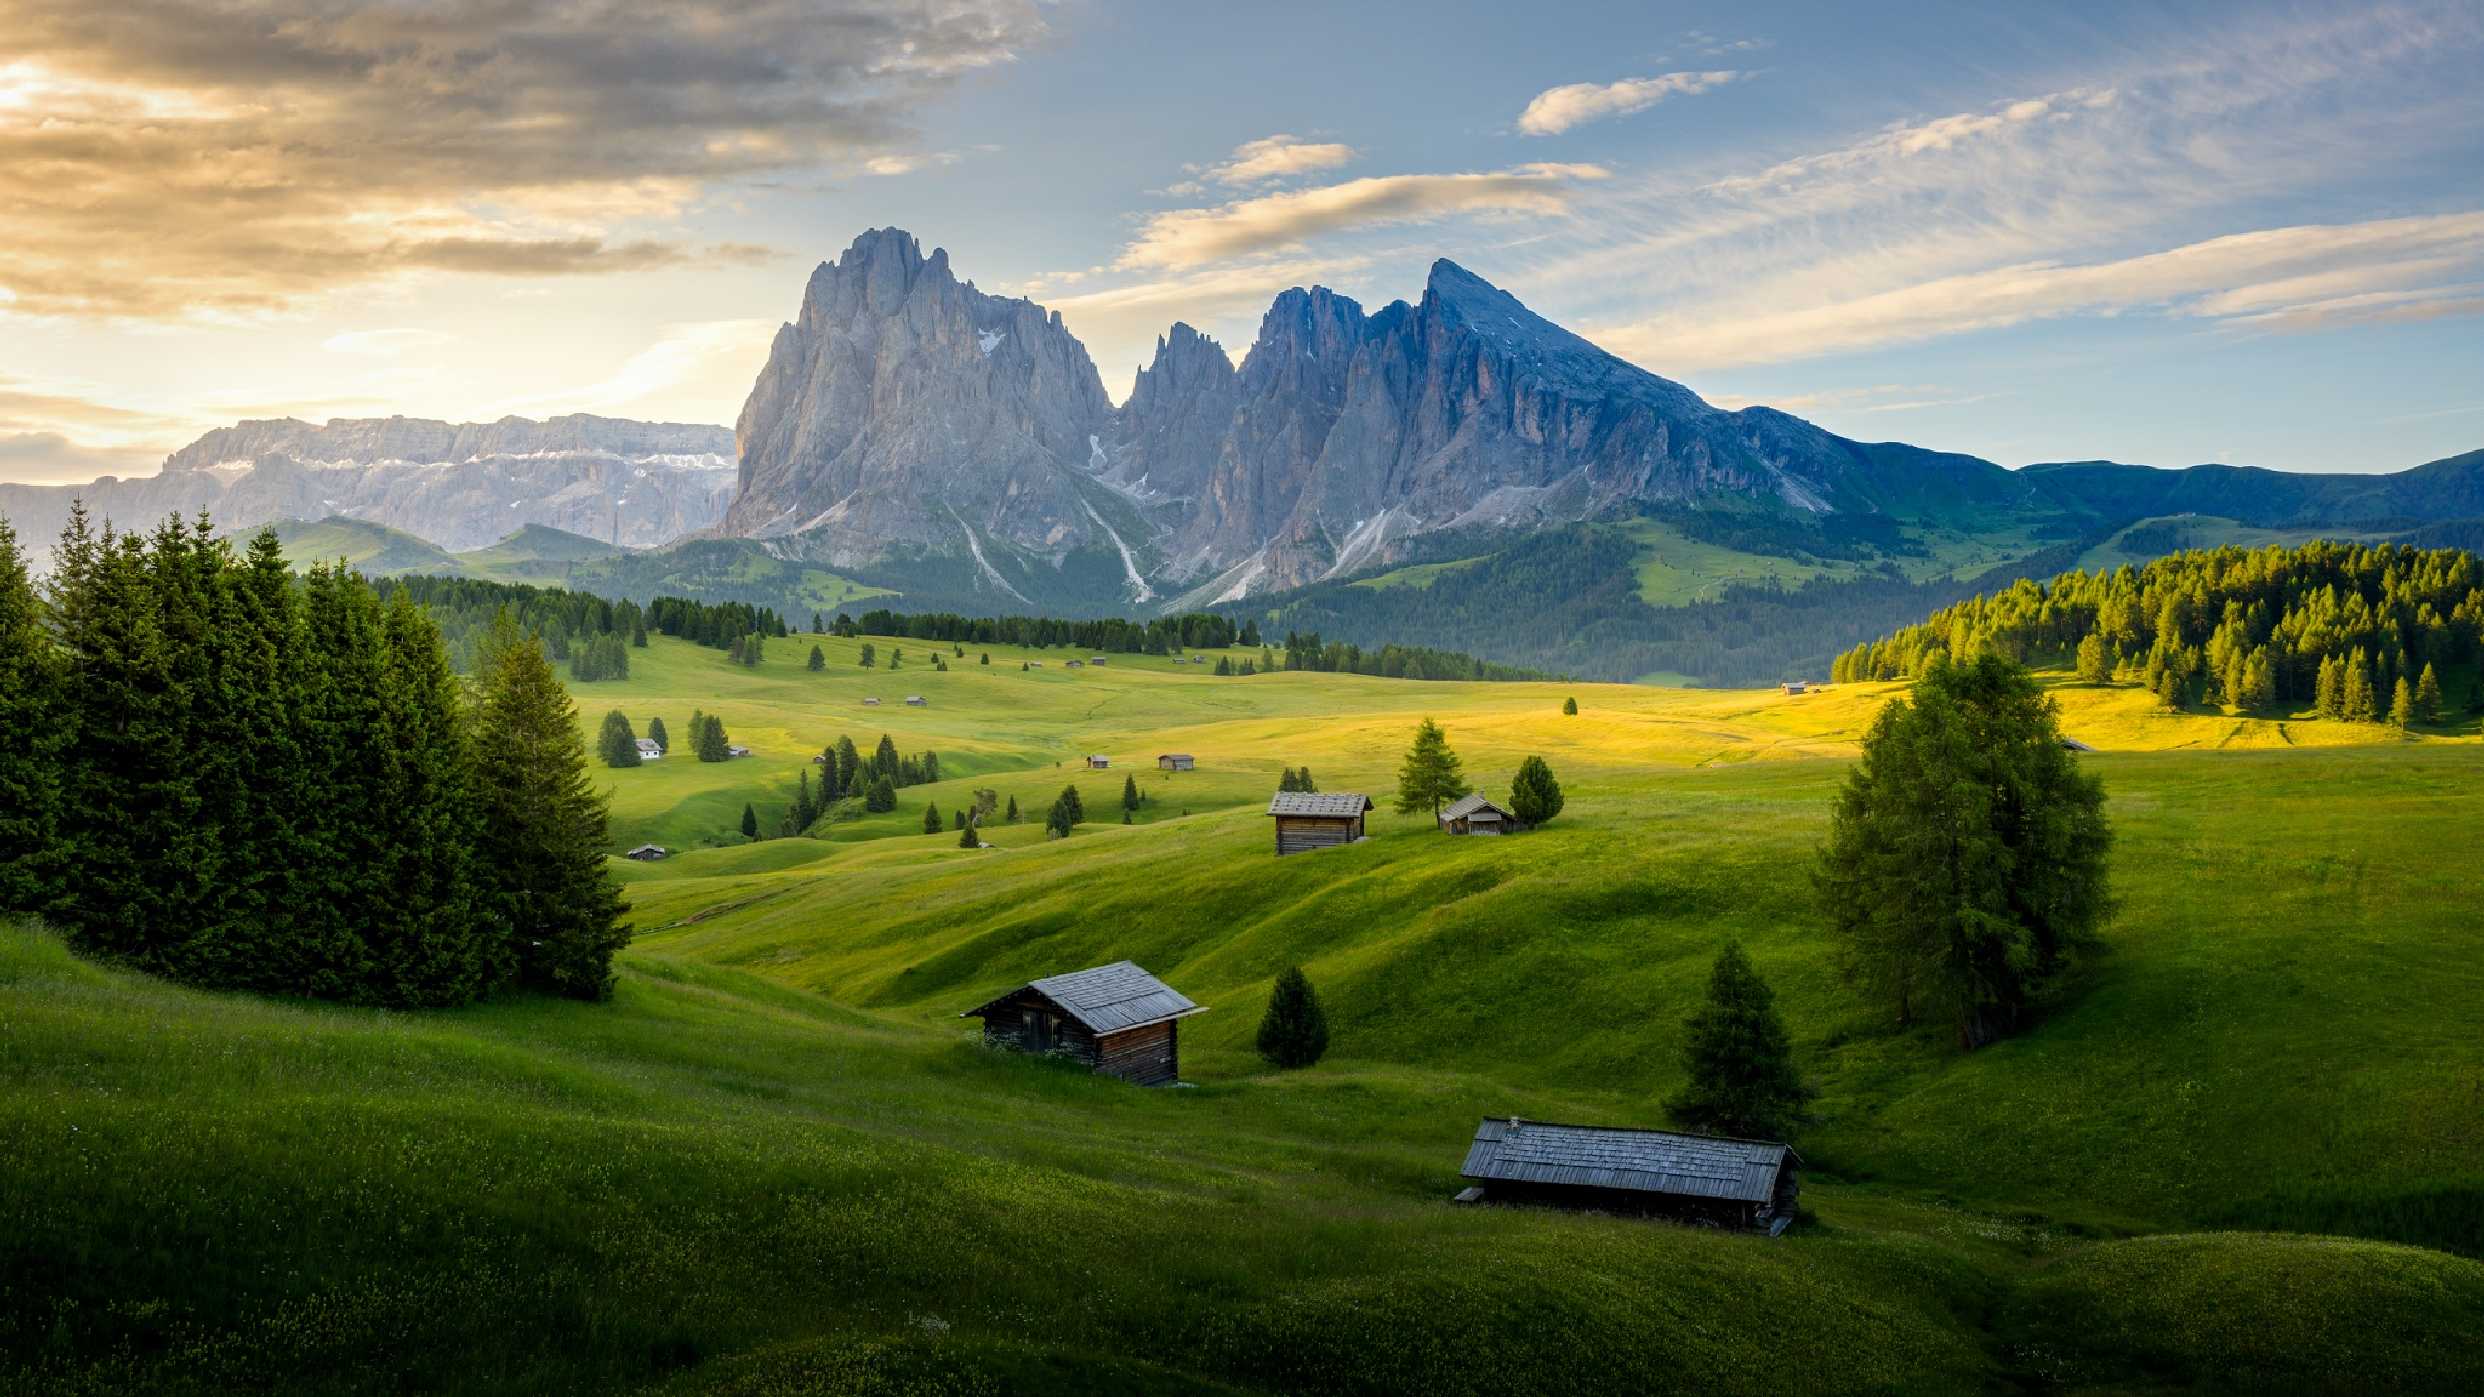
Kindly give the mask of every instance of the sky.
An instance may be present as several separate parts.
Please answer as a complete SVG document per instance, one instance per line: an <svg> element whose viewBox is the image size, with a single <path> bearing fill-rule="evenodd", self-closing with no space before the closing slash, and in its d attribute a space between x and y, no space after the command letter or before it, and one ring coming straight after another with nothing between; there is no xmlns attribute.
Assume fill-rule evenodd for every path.
<svg viewBox="0 0 2484 1397"><path fill-rule="evenodd" d="M1029 296L1061 312L1119 398L1167 325L1186 319L1242 357L1273 294L1322 283L1373 307L1419 296L1431 261L1448 256L1612 351L1730 408L1766 402L1850 436L1966 451L2007 464L2082 459L2381 472L2484 446L2484 5L2080 4L1332 4L990 0L0 0L0 481L146 474L198 432L245 417L607 415L730 424L811 269L871 226L906 227L987 291Z"/></svg>

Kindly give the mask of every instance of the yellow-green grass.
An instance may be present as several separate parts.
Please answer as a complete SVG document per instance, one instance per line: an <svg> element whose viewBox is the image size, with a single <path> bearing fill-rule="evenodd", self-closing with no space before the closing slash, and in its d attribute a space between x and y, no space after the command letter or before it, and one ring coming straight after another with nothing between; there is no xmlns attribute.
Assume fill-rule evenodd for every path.
<svg viewBox="0 0 2484 1397"><path fill-rule="evenodd" d="M10 1304L0 1308L0 1383L13 1391L1314 1392L1973 1392L2041 1380L2065 1353L2105 1376L2147 1366L2169 1346L2158 1320L2199 1310L2203 1278L2232 1277L2220 1338L2253 1357L2248 1376L2343 1372L2369 1342L2302 1324L2305 1295L2346 1295L2396 1329L2456 1336L2484 1323L2484 1265L2364 1246L2263 1272L2258 1238L2180 1238L2181 1261L2136 1265L2058 1228L1855 1185L1815 1182L1808 1224L1779 1241L1588 1215L1446 1207L1454 1160L1474 1116L1510 1100L1489 1078L1361 1063L1150 1093L973 1047L963 1026L921 1027L673 956L634 952L608 1006L519 999L434 1015L396 1015L193 992L76 962L42 932L0 929L0 1249ZM2397 1351L2380 1370L2414 1391L2473 1371L2454 1343ZM2288 1321L2297 1356L2247 1334L2261 1308ZM2051 1348L2024 1339L2070 1311L2099 1317Z"/></svg>

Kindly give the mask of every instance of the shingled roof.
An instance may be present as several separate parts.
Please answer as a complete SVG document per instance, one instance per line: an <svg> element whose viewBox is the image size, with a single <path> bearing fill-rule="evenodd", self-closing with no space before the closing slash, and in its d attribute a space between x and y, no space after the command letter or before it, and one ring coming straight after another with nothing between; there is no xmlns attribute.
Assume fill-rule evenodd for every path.
<svg viewBox="0 0 2484 1397"><path fill-rule="evenodd" d="M1266 812L1269 816L1299 816L1353 818L1374 809L1373 804L1366 795L1348 792L1326 793L1298 792L1279 792L1274 795Z"/></svg>
<svg viewBox="0 0 2484 1397"><path fill-rule="evenodd" d="M1440 818L1444 820L1453 820L1471 817L1479 811L1487 809L1501 816L1507 816L1510 812L1480 793L1469 793L1442 810Z"/></svg>
<svg viewBox="0 0 2484 1397"><path fill-rule="evenodd" d="M959 1016L982 1017L1002 1003L1031 988L1094 1033L1107 1034L1203 1012L1202 1008L1129 960L1037 980Z"/></svg>
<svg viewBox="0 0 2484 1397"><path fill-rule="evenodd" d="M1469 1179L1616 1189L1754 1203L1768 1201L1774 1194L1779 1173L1794 1151L1782 1144L1627 1128L1583 1126L1494 1117L1481 1121L1461 1172Z"/></svg>

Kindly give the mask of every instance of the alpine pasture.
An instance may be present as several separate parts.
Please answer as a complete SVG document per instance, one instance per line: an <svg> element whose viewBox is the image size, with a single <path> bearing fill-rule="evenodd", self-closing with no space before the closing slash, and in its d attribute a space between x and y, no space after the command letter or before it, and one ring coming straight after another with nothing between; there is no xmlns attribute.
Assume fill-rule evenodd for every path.
<svg viewBox="0 0 2484 1397"><path fill-rule="evenodd" d="M388 1014L188 991L79 962L33 927L0 934L0 1348L27 1389L777 1392L1174 1391L2465 1391L2484 1380L2484 945L2465 848L2484 815L2474 720L2408 737L2382 726L2159 712L2137 688L2057 687L2066 734L2092 745L2118 836L2110 945L2024 1035L1963 1055L1937 1022L1901 1032L1841 981L1808 882L1831 796L1889 684L1794 695L1609 685L1424 683L1305 672L1218 677L1209 663L941 644L803 635L771 642L755 668L663 636L632 652L630 679L572 686L589 737L608 709L665 721L675 754L607 779L613 852L651 841L678 851L662 863L620 862L637 934L610 1005L507 999L429 1015ZM1445 1204L1479 1115L1660 1125L1688 1014L1729 937L1773 985L1819 1099L1803 1132L1805 1221L1776 1241L1647 1221ZM1023 980L1127 957L1211 1008L1183 1025L1184 1090L1146 1091L982 1049L957 1013ZM1557 820L1522 837L1454 839L1389 806L1397 759L1423 716L1443 725L1472 782L1498 796L1525 755L1543 755L1568 795ZM823 744L889 734L902 752L938 751L943 781L899 790L897 808L753 843L738 833L746 802L769 831ZM1277 860L1262 810L1283 769L1307 766L1320 788L1378 799L1365 843ZM1333 1044L1318 1067L1275 1074L1250 1047L1273 977L1300 964L1326 1004ZM988 786L1022 812L973 851L924 827ZM717 714L752 757L701 764L680 744L693 709ZM1075 782L1088 823L1047 840L1041 812ZM1196 771L1159 773L1161 752L1193 753ZM1145 798L1121 824L1125 775Z"/></svg>

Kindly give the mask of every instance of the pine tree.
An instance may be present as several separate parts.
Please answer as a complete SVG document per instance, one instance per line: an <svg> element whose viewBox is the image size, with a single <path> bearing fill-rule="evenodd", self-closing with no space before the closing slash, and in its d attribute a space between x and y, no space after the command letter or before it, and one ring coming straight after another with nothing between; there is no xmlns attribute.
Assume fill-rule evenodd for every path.
<svg viewBox="0 0 2484 1397"><path fill-rule="evenodd" d="M16 534L5 517L0 517L0 911L40 912L51 908L63 894L66 850L60 842L63 748L71 730L67 700L60 690L60 660L45 624L45 606L34 589Z"/></svg>
<svg viewBox="0 0 2484 1397"><path fill-rule="evenodd" d="M1068 837L1077 822L1070 813L1065 798L1057 798L1047 813L1045 825L1049 837Z"/></svg>
<svg viewBox="0 0 2484 1397"><path fill-rule="evenodd" d="M2389 721L2403 732L2417 720L2415 689L2401 673L2395 682Z"/></svg>
<svg viewBox="0 0 2484 1397"><path fill-rule="evenodd" d="M849 736L841 735L836 745L836 762L839 775L839 792L844 795L854 794L863 786L867 775L858 751Z"/></svg>
<svg viewBox="0 0 2484 1397"><path fill-rule="evenodd" d="M951 829L964 829L967 824L967 818L965 812L962 808L953 809Z"/></svg>
<svg viewBox="0 0 2484 1397"><path fill-rule="evenodd" d="M1268 1062L1281 1070L1312 1066L1324 1055L1330 1039L1324 1013L1314 989L1299 967L1290 967L1277 977L1255 1041L1258 1053Z"/></svg>
<svg viewBox="0 0 2484 1397"><path fill-rule="evenodd" d="M1428 716L1421 721L1401 768L1395 809L1401 814L1429 808L1436 819L1441 805L1468 794L1471 789L1462 777L1460 760L1446 742L1445 734Z"/></svg>
<svg viewBox="0 0 2484 1397"><path fill-rule="evenodd" d="M1298 778L1294 769L1290 766L1283 769L1278 789L1282 793L1291 793L1300 791Z"/></svg>
<svg viewBox="0 0 2484 1397"><path fill-rule="evenodd" d="M2113 668L2112 659L2102 632L2092 631L2079 644L2076 653L2076 674L2083 683L2101 686L2111 682Z"/></svg>
<svg viewBox="0 0 2484 1397"><path fill-rule="evenodd" d="M1075 824L1085 822L1083 802L1079 791L1075 784L1066 786L1058 799L1058 803L1068 812L1070 823Z"/></svg>
<svg viewBox="0 0 2484 1397"><path fill-rule="evenodd" d="M2321 719L2342 720L2346 713L2344 663L2338 656L2327 656L2321 660L2318 667L2316 685L2316 712Z"/></svg>
<svg viewBox="0 0 2484 1397"><path fill-rule="evenodd" d="M633 768L641 765L641 755L636 745L636 735L625 713L618 708L607 712L600 730L597 747L598 756L610 768Z"/></svg>
<svg viewBox="0 0 2484 1397"><path fill-rule="evenodd" d="M2177 672L2170 668L2160 671L2155 688L2158 707L2165 712L2178 712L2183 706L2183 684Z"/></svg>
<svg viewBox="0 0 2484 1397"><path fill-rule="evenodd" d="M877 773L888 778L894 783L901 784L902 763L892 738L883 733L875 750L872 760L872 769Z"/></svg>
<svg viewBox="0 0 2484 1397"><path fill-rule="evenodd" d="M1575 697L1568 697L1564 700L1562 712L1565 716L1576 716L1579 712Z"/></svg>
<svg viewBox="0 0 2484 1397"><path fill-rule="evenodd" d="M2416 717L2425 724L2439 721L2443 706L2443 695L2434 666L2428 661L2423 667L2414 698Z"/></svg>
<svg viewBox="0 0 2484 1397"><path fill-rule="evenodd" d="M755 841L759 838L760 828L754 806L746 802L740 823L740 830L745 838Z"/></svg>
<svg viewBox="0 0 2484 1397"><path fill-rule="evenodd" d="M1877 717L1832 809L1830 836L1815 883L1823 911L1842 947L1848 975L1888 999L1902 1025L1927 1001L1953 1014L1961 1045L1972 1049L2016 1028L2042 991L2089 945L2113 905L2106 879L2112 832L2104 817L2102 785L2063 749L2054 705L2025 670L1995 656L1933 667Z"/></svg>
<svg viewBox="0 0 2484 1397"><path fill-rule="evenodd" d="M664 723L661 717L650 718L650 724L647 736L669 755L671 750L668 734Z"/></svg>
<svg viewBox="0 0 2484 1397"><path fill-rule="evenodd" d="M825 656L822 648L815 644L811 649L807 663L808 670L812 672L822 672L825 668Z"/></svg>
<svg viewBox="0 0 2484 1397"><path fill-rule="evenodd" d="M1316 793L1318 789L1310 769L1306 765L1296 771L1297 790L1304 793Z"/></svg>
<svg viewBox="0 0 2484 1397"><path fill-rule="evenodd" d="M858 664L862 667L873 667L875 663L875 648L871 643L866 642L861 646Z"/></svg>
<svg viewBox="0 0 2484 1397"><path fill-rule="evenodd" d="M873 777L865 792L865 809L872 813L885 813L893 811L896 806L895 784L891 778L884 776Z"/></svg>
<svg viewBox="0 0 2484 1397"><path fill-rule="evenodd" d="M1511 790L1511 813L1522 826L1533 827L1547 822L1559 813L1564 804L1564 795L1548 764L1539 756L1531 755L1523 761L1514 778Z"/></svg>
<svg viewBox="0 0 2484 1397"><path fill-rule="evenodd" d="M979 665L988 667L990 663L990 657L988 652L979 652Z"/></svg>
<svg viewBox="0 0 2484 1397"><path fill-rule="evenodd" d="M1689 1079L1684 1088L1665 1103L1669 1113L1680 1125L1703 1132L1750 1138L1782 1138L1789 1134L1812 1095L1795 1071L1788 1033L1774 1006L1773 993L1737 944L1729 942L1714 963L1705 1004L1687 1019L1683 1061Z"/></svg>
<svg viewBox="0 0 2484 1397"><path fill-rule="evenodd" d="M1125 775L1125 783L1121 798L1122 808L1126 811L1133 811L1138 808L1141 802L1140 794L1135 782L1135 775Z"/></svg>
<svg viewBox="0 0 2484 1397"><path fill-rule="evenodd" d="M965 849L980 849L981 842L977 828L970 822L961 822L960 829L959 847Z"/></svg>
<svg viewBox="0 0 2484 1397"><path fill-rule="evenodd" d="M475 728L476 785L481 807L483 864L499 921L508 928L518 977L522 984L572 998L608 998L613 980L612 957L630 938L620 916L627 909L602 857L607 837L607 805L589 782L584 745L575 728L572 705L535 642L521 638L504 615L488 639L478 681L481 699Z"/></svg>
<svg viewBox="0 0 2484 1397"><path fill-rule="evenodd" d="M695 726L693 741L697 759L702 762L723 762L731 759L730 740L719 715L694 715Z"/></svg>
<svg viewBox="0 0 2484 1397"><path fill-rule="evenodd" d="M794 833L806 832L821 814L821 806L814 801L808 770L798 771L797 795L792 810L795 821Z"/></svg>
<svg viewBox="0 0 2484 1397"><path fill-rule="evenodd" d="M633 622L630 644L632 648L647 648L649 643L647 631L642 620Z"/></svg>
<svg viewBox="0 0 2484 1397"><path fill-rule="evenodd" d="M442 1006L468 1002L491 989L508 973L507 949L485 903L477 860L479 825L471 737L459 680L451 668L437 627L400 591L382 617L384 727L379 761L364 768L369 809L385 811L388 835L380 844L377 863L359 873L382 892L362 933L374 973L351 997L360 1002L403 1007Z"/></svg>
<svg viewBox="0 0 2484 1397"><path fill-rule="evenodd" d="M1018 805L1013 793L1008 799L1005 817L1006 822L1012 824L1018 823L1021 817Z"/></svg>
<svg viewBox="0 0 2484 1397"><path fill-rule="evenodd" d="M2343 716L2349 722L2374 722L2379 720L2378 700L2372 676L2370 661L2363 652L2357 651L2344 663Z"/></svg>

